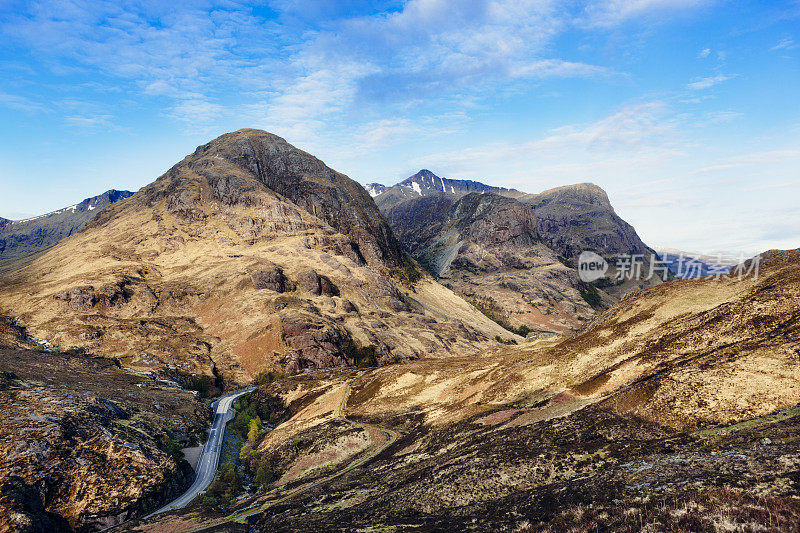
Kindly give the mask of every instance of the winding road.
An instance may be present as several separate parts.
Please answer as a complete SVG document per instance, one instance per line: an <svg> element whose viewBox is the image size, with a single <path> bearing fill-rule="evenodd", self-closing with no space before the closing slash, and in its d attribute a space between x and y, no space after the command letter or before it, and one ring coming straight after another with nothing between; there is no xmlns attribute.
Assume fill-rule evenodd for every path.
<svg viewBox="0 0 800 533"><path fill-rule="evenodd" d="M216 402L214 418L207 441L198 460L195 479L190 488L182 495L170 503L145 517L145 519L167 511L184 508L209 486L215 477L222 448L226 424L235 417L235 411L232 406L236 399L254 390L255 386L247 389L229 393L219 398Z"/></svg>

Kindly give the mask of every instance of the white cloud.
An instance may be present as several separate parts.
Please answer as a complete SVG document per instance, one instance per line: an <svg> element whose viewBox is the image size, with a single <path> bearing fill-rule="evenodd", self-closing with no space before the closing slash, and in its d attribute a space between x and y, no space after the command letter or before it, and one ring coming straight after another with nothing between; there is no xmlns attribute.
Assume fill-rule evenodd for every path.
<svg viewBox="0 0 800 533"><path fill-rule="evenodd" d="M772 51L783 50L791 50L797 48L798 44L794 42L793 38L786 38L782 39L779 43L769 49Z"/></svg>
<svg viewBox="0 0 800 533"><path fill-rule="evenodd" d="M128 84L146 97L171 99L167 115L191 127L207 128L218 114L223 101L245 117L304 138L317 134L321 126L350 113L376 103L407 105L436 98L458 98L467 104L514 80L561 77L593 77L614 74L609 68L552 56L548 46L571 24L570 15L559 0L477 0L454 5L448 0L409 0L398 10L370 15L344 17L348 11L366 11L357 1L341 5L307 0L300 4L276 0L270 6L279 13L277 20L263 20L247 1L216 0L153 2L91 4L43 0L2 18L0 33L29 48L52 72L97 73ZM232 102L236 93L259 96L249 101Z"/></svg>
<svg viewBox="0 0 800 533"><path fill-rule="evenodd" d="M681 11L693 9L711 4L713 0L600 0L591 3L586 7L583 22L587 25L606 28L617 26L629 20L653 15L674 14Z"/></svg>
<svg viewBox="0 0 800 533"><path fill-rule="evenodd" d="M681 157L682 144L674 135L674 125L665 103L651 102L631 105L593 123L557 128L542 138L526 142L512 143L490 143L457 151L434 154L418 159L414 166L439 169L451 176L491 179L495 184L516 187L530 192L564 183L592 180L595 177L659 164L669 158Z"/></svg>
<svg viewBox="0 0 800 533"><path fill-rule="evenodd" d="M698 55L699 58L705 58L709 56L711 52L711 50L710 48L706 48L702 50L701 50Z"/></svg>
<svg viewBox="0 0 800 533"><path fill-rule="evenodd" d="M722 82L729 80L735 77L722 74L718 74L713 76L703 78L699 78L692 82L686 85L687 87L693 90L702 90L707 89Z"/></svg>
<svg viewBox="0 0 800 533"><path fill-rule="evenodd" d="M176 119L193 128L195 131L206 132L212 128L212 124L228 113L225 107L197 94L197 96L182 99L175 103L169 111L169 115Z"/></svg>
<svg viewBox="0 0 800 533"><path fill-rule="evenodd" d="M770 150L772 151L755 152L727 158L713 165L705 166L701 168L694 170L692 174L701 174L728 170L741 167L755 165L763 165L786 162L796 161L800 171L800 150Z"/></svg>
<svg viewBox="0 0 800 533"><path fill-rule="evenodd" d="M80 116L68 116L64 117L64 121L69 125L85 129L89 129L102 128L106 130L116 129L117 127L113 122L113 116L108 114L102 114L104 115Z"/></svg>
<svg viewBox="0 0 800 533"><path fill-rule="evenodd" d="M21 111L30 112L40 112L47 111L47 107L26 97L18 95L0 92L0 106L2 106Z"/></svg>

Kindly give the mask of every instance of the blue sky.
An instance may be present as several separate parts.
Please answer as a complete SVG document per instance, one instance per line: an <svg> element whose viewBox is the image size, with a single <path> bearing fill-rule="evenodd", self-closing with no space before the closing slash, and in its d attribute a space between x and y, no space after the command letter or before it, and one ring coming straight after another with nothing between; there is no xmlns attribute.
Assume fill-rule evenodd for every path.
<svg viewBox="0 0 800 533"><path fill-rule="evenodd" d="M425 167L444 177L473 179L532 192L564 184L591 181L606 189L618 213L635 226L647 244L697 251L754 251L800 245L800 1L646 0L555 0L275 1L253 3L239 0L100 2L57 0L23 2L0 0L0 217L20 218L56 209L111 188L135 190L152 181L197 146L221 134L244 127L262 128L277 134L362 183L393 183Z"/></svg>

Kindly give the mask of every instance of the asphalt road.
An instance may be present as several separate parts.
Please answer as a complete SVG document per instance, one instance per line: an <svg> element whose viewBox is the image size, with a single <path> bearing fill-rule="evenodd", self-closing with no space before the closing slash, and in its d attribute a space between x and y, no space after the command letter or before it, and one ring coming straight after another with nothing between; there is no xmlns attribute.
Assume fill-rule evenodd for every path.
<svg viewBox="0 0 800 533"><path fill-rule="evenodd" d="M202 492L206 490L213 480L217 470L219 459L221 453L226 424L235 418L234 401L241 396L255 390L254 387L229 393L219 398L215 403L215 413L208 439L204 446L197 463L195 480L189 489L177 499L147 516L144 518L149 518L153 516L170 510L184 508Z"/></svg>

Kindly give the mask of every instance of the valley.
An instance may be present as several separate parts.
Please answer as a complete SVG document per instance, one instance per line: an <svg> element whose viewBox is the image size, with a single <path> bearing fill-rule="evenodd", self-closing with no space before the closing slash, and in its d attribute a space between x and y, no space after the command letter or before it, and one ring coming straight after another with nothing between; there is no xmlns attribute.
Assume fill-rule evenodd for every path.
<svg viewBox="0 0 800 533"><path fill-rule="evenodd" d="M742 529L764 525L776 531L791 529L797 525L797 489L800 454L794 435L799 421L796 359L799 349L797 296L800 289L800 252L769 254L760 280L719 282L709 279L675 282L631 297L590 329L574 337L540 340L517 347L501 347L473 358L429 359L353 373L308 373L261 387L258 392L280 396L293 415L266 435L256 448L277 470L271 489L235 504L226 517L195 508L156 524L131 527L135 531L236 529L245 517L259 530L291 529L410 528L557 531L563 528L639 530L643 522L681 530L713 529L725 523ZM373 435L379 455L363 455L370 447L339 423L343 404L349 420L398 432L396 443ZM366 457L371 461L356 472L346 468Z"/></svg>
<svg viewBox="0 0 800 533"><path fill-rule="evenodd" d="M246 128L207 142L133 196L106 205L76 233L11 265L0 276L0 410L5 463L0 471L0 518L23 531L233 531L398 529L556 531L641 530L647 523L674 530L765 527L775 531L797 527L800 450L794 437L800 415L800 251L764 252L757 275L679 279L668 275L616 281L613 273L591 284L578 276L577 256L587 248L612 264L616 255L654 253L616 213L603 189L585 182L533 194L438 176L425 169L392 187L359 184L271 133ZM181 450L205 445L196 474Z"/></svg>

